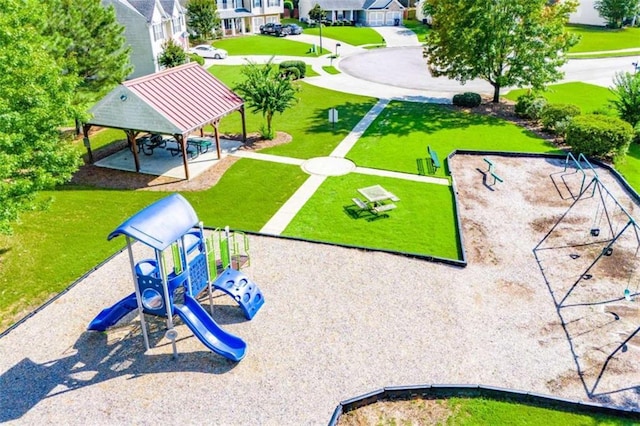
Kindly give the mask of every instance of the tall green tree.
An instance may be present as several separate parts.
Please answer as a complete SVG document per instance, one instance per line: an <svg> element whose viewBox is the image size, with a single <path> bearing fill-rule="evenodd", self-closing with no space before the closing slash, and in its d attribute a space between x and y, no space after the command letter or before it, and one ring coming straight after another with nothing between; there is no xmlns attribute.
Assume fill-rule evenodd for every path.
<svg viewBox="0 0 640 426"><path fill-rule="evenodd" d="M499 102L500 90L508 86L531 86L536 89L561 78L560 66L566 62L565 52L579 40L564 30L569 14L577 8L577 2L570 0L553 4L545 0L432 0L426 0L424 11L433 18L434 28L427 36L425 51L430 71L435 76L445 76L463 82L478 78L490 83L494 89L493 102Z"/></svg>
<svg viewBox="0 0 640 426"><path fill-rule="evenodd" d="M602 18L606 20L608 28L621 28L624 22L625 18L631 18L640 13L640 0L599 0L594 3L594 7Z"/></svg>
<svg viewBox="0 0 640 426"><path fill-rule="evenodd" d="M187 55L182 46L177 44L171 37L163 45L163 50L158 59L159 64L167 68L175 67L183 64L187 62Z"/></svg>
<svg viewBox="0 0 640 426"><path fill-rule="evenodd" d="M318 23L325 18L326 14L326 13L318 3L317 3L309 10L308 15L309 13L309 18L314 20L318 22Z"/></svg>
<svg viewBox="0 0 640 426"><path fill-rule="evenodd" d="M640 131L638 127L640 124L640 73L633 74L626 72L618 72L614 78L614 86L610 90L615 98L611 101L614 105L618 112L619 117L627 122Z"/></svg>
<svg viewBox="0 0 640 426"><path fill-rule="evenodd" d="M217 4L216 0L189 0L187 3L187 25L201 37L206 40L212 39L216 29L220 28L220 19L217 10Z"/></svg>
<svg viewBox="0 0 640 426"><path fill-rule="evenodd" d="M266 120L266 128L262 128L262 136L268 139L273 139L275 132L272 127L272 122L273 116L277 113L282 113L287 109L293 106L297 102L296 93L300 90L293 82L291 78L282 76L279 71L279 67L273 64L273 57L264 65L259 65L249 60L247 65L243 66L241 72L245 79L234 88L244 99L245 102L252 112L260 112Z"/></svg>
<svg viewBox="0 0 640 426"><path fill-rule="evenodd" d="M113 6L104 8L100 0L46 0L49 17L44 33L55 40L54 52L65 61L65 66L68 72L76 75L80 78L79 83L74 92L73 103L79 107L77 120L84 119L83 113L87 108L120 83L129 75L132 69L129 62L130 49L126 44L124 36L124 27L118 23Z"/></svg>
<svg viewBox="0 0 640 426"><path fill-rule="evenodd" d="M68 141L61 138L59 127L76 113L72 104L73 95L79 82L77 75L68 73L64 64L60 64L58 58L46 48L55 42L41 33L48 17L40 2L33 0L0 0L0 101L0 232L11 231L11 223L17 219L20 212L31 207L38 191L51 188L68 180L79 165L79 151Z"/></svg>

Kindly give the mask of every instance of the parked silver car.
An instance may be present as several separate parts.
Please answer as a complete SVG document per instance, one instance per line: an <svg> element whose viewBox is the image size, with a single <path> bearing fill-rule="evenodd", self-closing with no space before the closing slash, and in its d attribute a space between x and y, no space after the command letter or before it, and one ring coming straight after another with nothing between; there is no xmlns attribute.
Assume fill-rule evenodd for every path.
<svg viewBox="0 0 640 426"><path fill-rule="evenodd" d="M204 45L199 45L194 47L190 49L190 53L194 53L204 58L215 59L223 59L227 57L228 53L226 50L217 48L210 45L202 44Z"/></svg>

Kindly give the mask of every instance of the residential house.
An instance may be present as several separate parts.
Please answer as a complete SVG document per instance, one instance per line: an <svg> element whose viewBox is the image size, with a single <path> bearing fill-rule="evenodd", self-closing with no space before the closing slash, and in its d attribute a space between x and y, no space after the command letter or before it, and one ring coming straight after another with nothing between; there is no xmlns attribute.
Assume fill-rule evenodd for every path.
<svg viewBox="0 0 640 426"><path fill-rule="evenodd" d="M130 62L133 67L133 73L127 78L135 78L154 73L164 68L158 63L158 58L163 50L163 45L167 40L171 39L188 50L188 35L186 31L186 11L177 0L102 0L105 7L113 6L119 23L125 27L124 35L128 44L131 48Z"/></svg>
<svg viewBox="0 0 640 426"><path fill-rule="evenodd" d="M239 34L254 33L259 33L261 25L272 22L279 22L280 15L284 13L284 0L217 0L217 8L224 36L234 36Z"/></svg>
<svg viewBox="0 0 640 426"><path fill-rule="evenodd" d="M580 0L580 2L576 12L572 13L569 18L569 23L575 24L579 24L599 26L606 26L606 20L601 17L598 12L594 7L595 0Z"/></svg>
<svg viewBox="0 0 640 426"><path fill-rule="evenodd" d="M317 4L326 12L325 19L331 22L344 21L349 21L354 24L369 26L390 26L402 24L405 7L397 0L299 0L299 15L301 19L308 19L310 10Z"/></svg>
<svg viewBox="0 0 640 426"><path fill-rule="evenodd" d="M577 10L569 16L569 23L574 24L579 24L599 26L604 26L607 22L602 18L600 17L594 6L595 0L580 0ZM424 22L425 23L431 24L431 16L425 16L423 10L424 0L420 0L416 6L416 19Z"/></svg>

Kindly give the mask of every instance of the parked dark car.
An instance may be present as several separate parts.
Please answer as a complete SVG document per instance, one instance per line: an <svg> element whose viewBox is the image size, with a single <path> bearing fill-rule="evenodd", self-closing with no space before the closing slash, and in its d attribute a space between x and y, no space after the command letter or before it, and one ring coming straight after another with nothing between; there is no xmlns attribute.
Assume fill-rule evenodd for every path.
<svg viewBox="0 0 640 426"><path fill-rule="evenodd" d="M288 34L295 35L297 35L302 34L303 30L304 29L300 26L296 24L287 24L282 27L288 31Z"/></svg>
<svg viewBox="0 0 640 426"><path fill-rule="evenodd" d="M260 26L260 33L266 35L271 35L280 37L280 36L284 37L289 33L281 24L277 23L267 23L267 24Z"/></svg>

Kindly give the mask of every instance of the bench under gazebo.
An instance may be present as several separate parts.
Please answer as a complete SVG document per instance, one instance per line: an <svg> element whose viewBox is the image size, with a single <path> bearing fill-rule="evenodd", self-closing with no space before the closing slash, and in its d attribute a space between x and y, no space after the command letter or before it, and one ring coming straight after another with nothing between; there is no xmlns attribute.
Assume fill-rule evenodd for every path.
<svg viewBox="0 0 640 426"><path fill-rule="evenodd" d="M214 129L215 145L218 159L222 158L219 125L222 118L236 111L240 112L242 119L242 142L246 142L246 128L244 102L240 97L201 66L194 62L150 75L124 82L110 92L89 111L92 117L83 125L84 141L91 163L93 159L89 131L92 126L121 129L126 133L128 148L132 153L136 172L140 172L140 153L145 149L153 149L162 146L162 137L155 143L149 139L166 134L174 139L173 146L167 149L174 155L182 157L186 180L190 180L189 167L189 157L194 155L194 148L199 153L204 148L208 149L209 145L206 141L195 139L190 142L195 148L188 147L189 135L198 131L202 138L204 126L212 125ZM144 139L138 140L138 135L149 134Z"/></svg>

